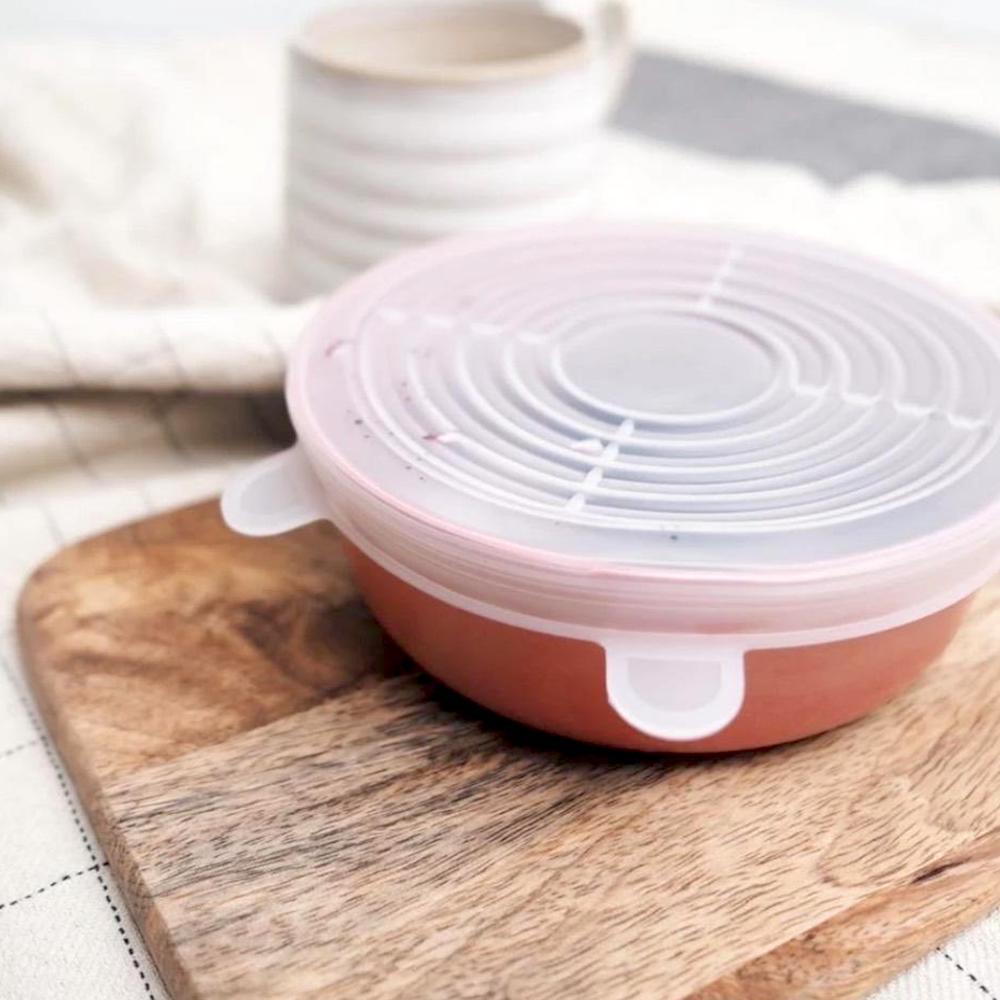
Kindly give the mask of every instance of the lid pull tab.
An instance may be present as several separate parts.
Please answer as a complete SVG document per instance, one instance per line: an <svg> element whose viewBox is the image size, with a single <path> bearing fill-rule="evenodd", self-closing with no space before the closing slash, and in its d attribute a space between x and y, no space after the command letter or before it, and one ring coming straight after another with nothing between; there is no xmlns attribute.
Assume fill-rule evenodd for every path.
<svg viewBox="0 0 1000 1000"><path fill-rule="evenodd" d="M326 517L326 506L322 488L316 478L302 449L298 445L257 462L234 477L226 486L221 499L222 516L228 526L242 534L260 536L279 534Z"/></svg>
<svg viewBox="0 0 1000 1000"><path fill-rule="evenodd" d="M664 649L665 643L654 646L616 639L603 642L606 658L606 685L609 704L633 729L655 738L672 741L691 741L711 736L725 728L740 713L745 693L744 651L725 647Z"/></svg>

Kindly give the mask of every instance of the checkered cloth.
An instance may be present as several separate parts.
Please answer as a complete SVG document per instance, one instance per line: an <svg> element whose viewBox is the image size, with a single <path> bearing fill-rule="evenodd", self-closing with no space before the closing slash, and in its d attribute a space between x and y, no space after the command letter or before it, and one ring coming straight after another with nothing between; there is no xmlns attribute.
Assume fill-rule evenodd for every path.
<svg viewBox="0 0 1000 1000"><path fill-rule="evenodd" d="M286 348L313 305L281 303L279 223L281 52L274 40L228 40L153 47L43 42L0 45L0 538L0 924L1 1000L96 1000L166 996L25 687L13 638L13 602L29 570L66 543L121 522L215 493L231 469L285 440L288 428L277 396ZM889 257L981 299L1000 304L1000 100L1000 38L945 36L806 3L775 0L633 0L642 53L606 156L601 214L747 224L817 238ZM936 952L878 995L879 1000L980 1000L1000 997L1000 920L994 916Z"/></svg>

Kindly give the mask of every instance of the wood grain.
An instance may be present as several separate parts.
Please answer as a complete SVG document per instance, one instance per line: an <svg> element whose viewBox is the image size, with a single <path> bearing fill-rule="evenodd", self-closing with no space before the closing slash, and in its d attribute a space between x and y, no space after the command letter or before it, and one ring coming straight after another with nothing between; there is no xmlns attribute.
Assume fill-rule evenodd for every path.
<svg viewBox="0 0 1000 1000"><path fill-rule="evenodd" d="M279 539L251 540L230 535L208 504L109 533L63 552L37 573L21 600L21 638L41 704L164 978L177 998L447 998L727 1000L847 1000L863 995L1000 901L1000 681L1000 586L984 590L956 643L915 691L861 723L801 744L759 753L690 761L597 751L523 730L482 712L423 677L384 640L357 600L332 528L312 527Z"/></svg>

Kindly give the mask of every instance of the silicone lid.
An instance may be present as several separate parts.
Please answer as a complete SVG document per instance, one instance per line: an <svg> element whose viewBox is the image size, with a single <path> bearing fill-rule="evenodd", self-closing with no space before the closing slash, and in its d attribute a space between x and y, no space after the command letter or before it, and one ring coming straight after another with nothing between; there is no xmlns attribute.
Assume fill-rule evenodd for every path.
<svg viewBox="0 0 1000 1000"><path fill-rule="evenodd" d="M995 320L930 285L874 261L791 240L713 229L594 224L453 241L386 263L335 294L298 346L289 375L289 400L300 438L343 521L402 567L507 608L523 604L516 591L531 582L534 604L548 594L553 615L590 620L612 594L593 581L688 583L681 606L695 632L723 606L729 629L744 631L778 628L775 615L758 613L768 602L810 610L802 624L821 626L865 615L864 590L896 589L874 600L877 612L895 613L949 586L969 590L1000 549L1000 342ZM636 606L679 596L663 588L614 593ZM719 589L727 581L757 584L767 592ZM650 609L660 626L680 627L666 611Z"/></svg>

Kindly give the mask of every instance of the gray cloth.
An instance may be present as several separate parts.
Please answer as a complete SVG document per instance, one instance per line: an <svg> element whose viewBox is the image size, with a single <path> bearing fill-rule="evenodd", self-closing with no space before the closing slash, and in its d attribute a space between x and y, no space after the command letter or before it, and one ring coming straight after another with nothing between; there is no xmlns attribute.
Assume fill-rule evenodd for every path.
<svg viewBox="0 0 1000 1000"><path fill-rule="evenodd" d="M799 164L830 184L841 184L865 173L886 173L904 181L932 182L1000 176L1000 135L927 116L905 113L674 56L647 52L639 55L615 124L674 145L735 159L777 161Z"/></svg>

